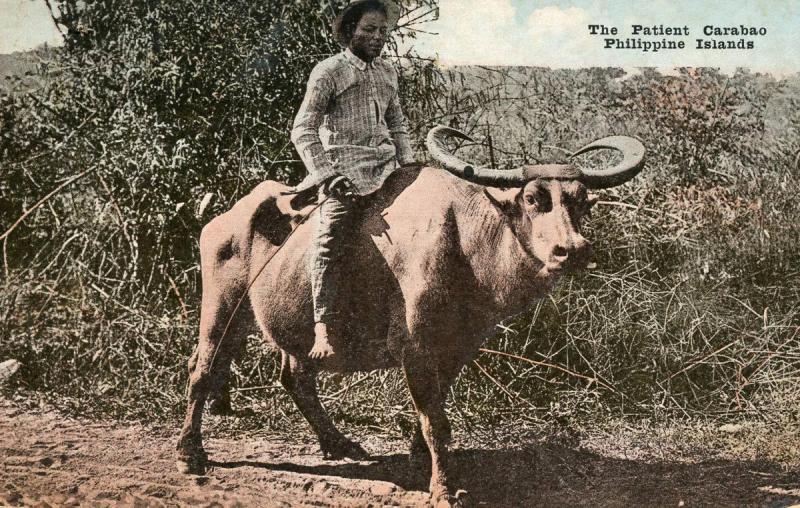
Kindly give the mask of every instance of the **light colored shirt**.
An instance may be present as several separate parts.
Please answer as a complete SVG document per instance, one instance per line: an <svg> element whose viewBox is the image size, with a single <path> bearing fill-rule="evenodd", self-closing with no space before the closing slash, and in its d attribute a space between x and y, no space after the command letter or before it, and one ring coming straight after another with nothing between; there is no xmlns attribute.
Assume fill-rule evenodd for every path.
<svg viewBox="0 0 800 508"><path fill-rule="evenodd" d="M310 187L338 174L349 178L359 194L366 194L379 188L385 179L397 166L414 162L406 121L400 106L396 70L379 57L367 64L348 49L317 64L310 75L304 100L294 122L291 138L309 174L295 189L299 191Z"/></svg>

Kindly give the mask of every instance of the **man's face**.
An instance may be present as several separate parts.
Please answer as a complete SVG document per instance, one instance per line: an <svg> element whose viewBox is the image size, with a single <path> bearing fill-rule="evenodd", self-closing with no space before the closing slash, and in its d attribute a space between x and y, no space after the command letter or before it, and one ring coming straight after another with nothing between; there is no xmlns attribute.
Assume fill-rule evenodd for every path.
<svg viewBox="0 0 800 508"><path fill-rule="evenodd" d="M362 15L356 27L349 44L350 50L357 56L363 60L370 61L379 56L385 43L388 29L388 23L386 15L379 11L368 11Z"/></svg>

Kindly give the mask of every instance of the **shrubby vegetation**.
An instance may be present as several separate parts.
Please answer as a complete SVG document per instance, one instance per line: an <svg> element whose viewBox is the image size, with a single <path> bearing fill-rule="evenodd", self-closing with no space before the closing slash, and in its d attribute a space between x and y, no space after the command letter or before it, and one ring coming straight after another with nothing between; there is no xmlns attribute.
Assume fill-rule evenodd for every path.
<svg viewBox="0 0 800 508"><path fill-rule="evenodd" d="M799 187L793 153L798 149L797 114L788 107L797 101L797 80L779 80L742 71L728 77L710 69L683 69L671 77L647 70L631 77L612 69L557 71L541 69L469 69L448 75L455 95L475 96L476 104L458 117L458 123L492 135L498 165L514 166L520 162L558 159L559 147L572 149L608 133L625 133L643 138L650 154L646 172L630 185L601 192L601 202L588 226L590 238L595 238L597 267L562 285L551 300L541 301L533 313L516 320L487 347L535 360L537 365L492 353L477 359L509 392L497 391L481 400L491 408L499 396L512 406L525 407L526 401L567 418L603 405L642 415L664 413L700 416L748 414L766 418L795 417L798 333L800 317L796 308L800 256L794 247L800 238L796 224L800 214L795 203ZM462 387L483 376L475 369L462 378ZM485 146L471 155L488 163Z"/></svg>
<svg viewBox="0 0 800 508"><path fill-rule="evenodd" d="M797 78L777 79L741 71L729 77L709 69L684 69L672 76L645 70L631 77L619 69L437 68L428 61L399 54L392 44L393 60L401 71L403 99L418 149L429 126L445 122L469 131L482 144L458 148L465 157L502 167L564 158L564 151L613 132L641 137L650 151L647 171L634 182L602 193L587 235L596 241L596 267L571 279L529 313L505 324L455 386L453 418L469 427L473 418L507 420L548 418L567 423L585 413L732 417L741 414L770 420L795 418L797 402L800 265L795 151L800 147ZM183 410L184 364L195 342L200 296L197 241L202 224L224 210L265 177L293 181L304 174L287 136L312 64L338 49L328 36L332 10L316 1L278 2L187 0L135 2L61 0L67 47L44 56L37 89L0 93L0 227L4 281L0 293L0 359L15 358L24 363L15 387L81 413L172 420ZM412 415L401 377L394 372L324 377L323 396L336 418L390 430L408 426ZM234 406L266 409L248 421L254 425L279 425L299 417L282 391L275 388L277 360L254 336L234 374ZM436 2L423 0L406 5L424 20ZM413 36L413 26L407 26L397 36ZM40 206L32 208L41 198L61 188ZM594 165L602 154L580 162Z"/></svg>

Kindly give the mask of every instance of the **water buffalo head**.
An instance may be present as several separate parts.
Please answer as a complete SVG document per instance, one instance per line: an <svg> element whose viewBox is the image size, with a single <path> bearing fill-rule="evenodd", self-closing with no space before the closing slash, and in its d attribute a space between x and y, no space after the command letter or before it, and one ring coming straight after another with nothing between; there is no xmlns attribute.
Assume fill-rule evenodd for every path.
<svg viewBox="0 0 800 508"><path fill-rule="evenodd" d="M585 267L591 255L591 244L581 233L581 222L596 202L597 196L590 194L587 190L612 187L628 181L640 171L644 164L644 147L639 141L629 137L613 136L596 141L575 152L573 156L593 150L606 148L621 151L623 160L613 167L599 170L583 170L568 164L527 165L513 170L500 170L477 167L456 157L444 147L444 137L451 136L469 140L467 135L450 127L437 126L430 131L427 138L427 147L433 158L443 164L446 169L467 180L486 186L485 191L490 200L510 227L529 256L540 261L545 275Z"/></svg>

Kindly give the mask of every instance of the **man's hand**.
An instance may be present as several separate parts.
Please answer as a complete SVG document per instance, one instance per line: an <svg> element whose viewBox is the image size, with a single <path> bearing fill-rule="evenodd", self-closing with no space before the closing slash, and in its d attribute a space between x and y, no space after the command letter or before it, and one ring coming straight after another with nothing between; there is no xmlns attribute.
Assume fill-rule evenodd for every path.
<svg viewBox="0 0 800 508"><path fill-rule="evenodd" d="M339 175L328 181L325 185L325 193L341 200L350 201L354 200L357 196L356 190L352 182L347 177Z"/></svg>

